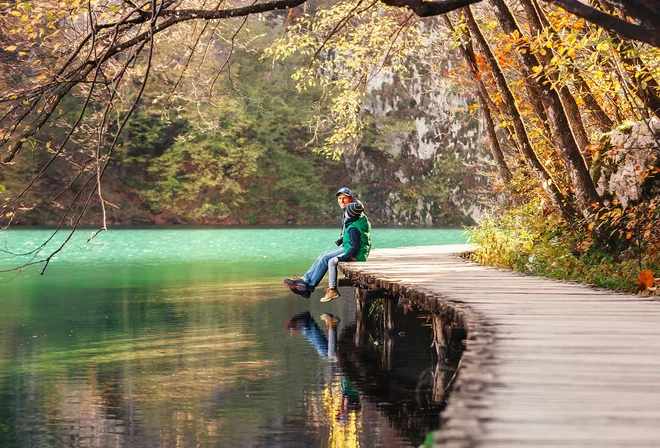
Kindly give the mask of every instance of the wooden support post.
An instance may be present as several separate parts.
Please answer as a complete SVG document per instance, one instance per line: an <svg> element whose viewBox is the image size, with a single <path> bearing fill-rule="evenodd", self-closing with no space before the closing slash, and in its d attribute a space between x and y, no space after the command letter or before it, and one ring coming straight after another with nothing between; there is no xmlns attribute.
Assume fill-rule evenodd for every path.
<svg viewBox="0 0 660 448"><path fill-rule="evenodd" d="M398 298L387 297L385 298L384 315L384 333L389 334L393 333L395 329L395 315L396 309L398 302Z"/></svg>
<svg viewBox="0 0 660 448"><path fill-rule="evenodd" d="M354 343L356 347L361 346L366 338L366 320L367 316L366 303L366 290L356 286L354 289L356 301L356 331L354 337Z"/></svg>
<svg viewBox="0 0 660 448"><path fill-rule="evenodd" d="M357 322L362 321L366 318L367 311L366 313L366 290L356 286L354 289L355 293Z"/></svg>
<svg viewBox="0 0 660 448"><path fill-rule="evenodd" d="M445 397L447 386L451 378L451 375L448 375L447 367L444 361L439 358L436 362L435 369L433 377L433 384L432 401L438 403L442 402Z"/></svg>
<svg viewBox="0 0 660 448"><path fill-rule="evenodd" d="M467 333L464 327L460 327L452 326L448 333L448 343L453 347L461 345L463 340L467 339Z"/></svg>
<svg viewBox="0 0 660 448"><path fill-rule="evenodd" d="M393 362L392 357L393 357L394 339L393 335L390 333L385 333L383 342L384 344L383 350L382 367L388 371L392 370L392 366Z"/></svg>
<svg viewBox="0 0 660 448"><path fill-rule="evenodd" d="M447 354L447 340L444 326L445 320L443 314L437 313L432 313L432 322L433 336L434 344L438 358L438 362L442 362L445 358Z"/></svg>

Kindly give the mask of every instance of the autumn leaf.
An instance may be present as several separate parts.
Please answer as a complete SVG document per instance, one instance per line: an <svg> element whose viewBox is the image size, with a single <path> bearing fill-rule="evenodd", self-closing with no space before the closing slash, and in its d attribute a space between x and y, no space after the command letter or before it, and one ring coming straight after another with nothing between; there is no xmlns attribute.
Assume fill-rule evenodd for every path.
<svg viewBox="0 0 660 448"><path fill-rule="evenodd" d="M608 43L604 41L597 45L596 49L599 51L605 51L609 49L609 45Z"/></svg>
<svg viewBox="0 0 660 448"><path fill-rule="evenodd" d="M654 278L653 272L649 269L648 270L642 271L639 276L636 280L645 288L649 288L653 286L655 281Z"/></svg>

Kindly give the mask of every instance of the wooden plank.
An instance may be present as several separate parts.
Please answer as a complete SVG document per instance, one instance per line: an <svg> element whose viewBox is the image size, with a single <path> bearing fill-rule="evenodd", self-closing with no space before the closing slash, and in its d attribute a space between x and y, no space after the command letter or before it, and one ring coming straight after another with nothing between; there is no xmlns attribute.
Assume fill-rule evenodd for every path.
<svg viewBox="0 0 660 448"><path fill-rule="evenodd" d="M467 330L466 348L457 380L443 416L446 422L436 438L436 444L443 447L488 446L526 447L551 446L660 446L660 331L660 299L617 293L567 281L556 281L504 270L484 267L460 259L445 246L429 246L420 248L374 250L368 263L341 263L340 268L351 281L378 288L404 301L414 300L438 311L450 304L461 315ZM457 247L455 253L466 249Z"/></svg>

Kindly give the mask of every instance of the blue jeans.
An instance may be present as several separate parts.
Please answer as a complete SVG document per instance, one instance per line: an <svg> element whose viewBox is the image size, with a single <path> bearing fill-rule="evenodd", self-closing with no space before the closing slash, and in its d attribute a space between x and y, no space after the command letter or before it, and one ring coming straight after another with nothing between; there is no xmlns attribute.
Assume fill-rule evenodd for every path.
<svg viewBox="0 0 660 448"><path fill-rule="evenodd" d="M331 258L328 262L328 268L329 274L328 272L329 280L329 287L332 288L336 288L337 286L337 266L338 262L333 262L334 258Z"/></svg>
<svg viewBox="0 0 660 448"><path fill-rule="evenodd" d="M328 269L328 261L344 253L344 248L339 248L324 252L320 255L302 278L307 283L309 292L312 292L318 285Z"/></svg>

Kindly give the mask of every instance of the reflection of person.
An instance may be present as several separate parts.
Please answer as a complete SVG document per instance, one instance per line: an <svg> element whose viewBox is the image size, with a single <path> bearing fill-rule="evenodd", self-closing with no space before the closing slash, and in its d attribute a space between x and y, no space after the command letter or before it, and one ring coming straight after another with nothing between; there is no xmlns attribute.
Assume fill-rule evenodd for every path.
<svg viewBox="0 0 660 448"><path fill-rule="evenodd" d="M336 345L337 337L337 326L340 321L340 319L328 313L322 313L321 318L325 324L328 330L328 340L314 320L309 312L303 312L295 315L285 324L285 328L289 329L292 333L301 334L309 341L319 355L331 361L337 361L337 349ZM343 374L339 371L339 375L341 379L342 400L337 411L337 421L342 422L346 420L350 411L361 410L360 397L358 391Z"/></svg>
<svg viewBox="0 0 660 448"><path fill-rule="evenodd" d="M338 204L343 211L342 218L342 232L340 238L334 243L342 247L321 253L304 276L297 279L285 278L284 282L291 291L308 299L329 268L329 262L335 258L330 276L334 274L334 279L324 298L328 297L328 291L332 292L326 301L339 297L336 287L336 264L340 261L347 260L352 257L359 258L355 255L363 256L365 260L369 249L363 250L370 247L369 232L370 226L364 212L364 208L360 201L353 195L350 189L343 187L338 190L336 194ZM349 227L356 227L360 221L358 229L362 229L362 233L365 237L364 247L360 247L362 240L352 241L350 235L353 231L349 231Z"/></svg>
<svg viewBox="0 0 660 448"><path fill-rule="evenodd" d="M292 333L301 334L309 341L316 351L321 357L328 357L328 352L329 346L328 341L323 333L318 326L309 312L307 311L296 315L289 319L285 325L285 328L289 329Z"/></svg>
<svg viewBox="0 0 660 448"><path fill-rule="evenodd" d="M356 411L361 409L361 405L359 392L345 376L342 376L342 399L341 406L337 410L337 417L338 421L345 421L351 411L355 410Z"/></svg>

